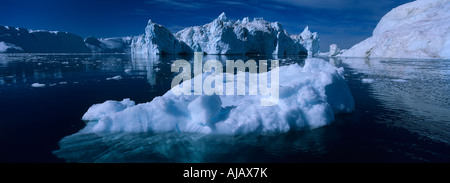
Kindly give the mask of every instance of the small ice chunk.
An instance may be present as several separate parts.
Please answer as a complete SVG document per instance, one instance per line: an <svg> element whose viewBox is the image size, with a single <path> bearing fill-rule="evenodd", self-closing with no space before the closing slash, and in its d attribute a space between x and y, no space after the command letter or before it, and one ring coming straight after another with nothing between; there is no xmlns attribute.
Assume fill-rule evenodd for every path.
<svg viewBox="0 0 450 183"><path fill-rule="evenodd" d="M67 82L59 82L60 85L67 84Z"/></svg>
<svg viewBox="0 0 450 183"><path fill-rule="evenodd" d="M37 88L41 88L47 86L45 84L35 83L34 83L30 86Z"/></svg>
<svg viewBox="0 0 450 183"><path fill-rule="evenodd" d="M106 80L121 80L122 78L122 76L118 75L119 76L109 77L111 78L106 78Z"/></svg>
<svg viewBox="0 0 450 183"><path fill-rule="evenodd" d="M375 81L373 79L369 78L363 78L362 81L362 83L372 83Z"/></svg>
<svg viewBox="0 0 450 183"><path fill-rule="evenodd" d="M125 73L129 73L133 70L129 69L125 69L124 73L125 71Z"/></svg>
<svg viewBox="0 0 450 183"><path fill-rule="evenodd" d="M401 79L391 79L391 81L398 82L407 82L407 80Z"/></svg>

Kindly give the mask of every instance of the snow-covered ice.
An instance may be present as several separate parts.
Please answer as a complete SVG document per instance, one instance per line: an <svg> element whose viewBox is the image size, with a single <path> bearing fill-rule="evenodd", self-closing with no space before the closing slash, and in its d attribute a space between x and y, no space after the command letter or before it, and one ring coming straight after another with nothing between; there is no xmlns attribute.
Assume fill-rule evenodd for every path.
<svg viewBox="0 0 450 183"><path fill-rule="evenodd" d="M313 58L308 58L303 68L296 64L279 67L279 87L280 95L277 105L271 106L261 106L260 99L268 96L256 95L175 95L173 90L179 90L179 87L174 87L162 96L154 98L151 102L136 105L128 99L121 101L106 101L105 103L93 105L82 118L88 123L79 133L124 132L184 132L230 134L242 134L254 132L260 133L273 132L284 132L297 129L314 129L329 124L334 121L334 114L350 112L354 109L354 101L345 80L343 68L337 68L324 60ZM180 84L191 84L191 79ZM270 75L271 71L262 74ZM202 74L204 79L207 74Z"/></svg>
<svg viewBox="0 0 450 183"><path fill-rule="evenodd" d="M373 31L373 36L355 45L351 48L343 53L342 56L353 57L374 57L407 58L450 58L450 1L446 0L418 0L400 6L392 10L383 17Z"/></svg>
<svg viewBox="0 0 450 183"><path fill-rule="evenodd" d="M115 113L123 110L129 107L135 106L135 102L127 98L119 102L117 101L107 101L101 104L96 104L90 107L88 111L83 115L82 119L85 120L98 120L106 116L111 115Z"/></svg>

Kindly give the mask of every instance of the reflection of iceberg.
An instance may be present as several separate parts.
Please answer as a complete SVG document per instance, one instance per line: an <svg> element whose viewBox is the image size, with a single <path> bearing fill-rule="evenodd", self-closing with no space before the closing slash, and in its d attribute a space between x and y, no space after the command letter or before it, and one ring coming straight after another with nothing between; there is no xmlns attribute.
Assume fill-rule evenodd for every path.
<svg viewBox="0 0 450 183"><path fill-rule="evenodd" d="M203 58L203 64L206 61L211 60L215 60L223 62L224 63L227 59L228 61L228 57L225 55L204 55Z"/></svg>
<svg viewBox="0 0 450 183"><path fill-rule="evenodd" d="M147 81L151 86L155 86L156 84L156 72L153 66L154 64L154 62L148 62L147 65Z"/></svg>
<svg viewBox="0 0 450 183"><path fill-rule="evenodd" d="M329 57L329 63L331 63L333 65L337 67L341 65L342 64L342 60L335 57Z"/></svg>
<svg viewBox="0 0 450 183"><path fill-rule="evenodd" d="M239 134L255 132L263 133L270 132L283 132L293 129L311 129L326 125L332 122L336 113L351 112L354 107L353 98L344 79L342 68L336 68L327 62L319 59L308 59L303 68L297 65L283 66L279 68L280 77L280 98L277 105L268 107L260 106L260 99L264 97L260 95L230 95L212 96L184 95L176 96L171 91L179 88L177 86L163 96L154 98L153 101L116 111L107 116L96 115L89 109L87 113L92 113L89 118L82 118L88 121L87 126L78 133L117 132L161 132L172 131L229 134ZM98 107L106 104L93 105Z"/></svg>
<svg viewBox="0 0 450 183"><path fill-rule="evenodd" d="M132 61L132 70L136 71L141 70L141 71L145 70L146 72L147 77L147 81L152 87L156 85L156 76L157 70L154 66L159 63L160 57L159 55L138 54L133 54L131 55Z"/></svg>

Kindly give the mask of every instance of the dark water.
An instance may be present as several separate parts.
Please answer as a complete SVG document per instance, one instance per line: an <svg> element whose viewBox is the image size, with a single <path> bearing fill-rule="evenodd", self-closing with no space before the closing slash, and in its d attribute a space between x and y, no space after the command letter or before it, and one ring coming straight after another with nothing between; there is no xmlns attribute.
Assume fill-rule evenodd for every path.
<svg viewBox="0 0 450 183"><path fill-rule="evenodd" d="M450 60L400 60L330 59L330 62L340 67L344 67L347 81L355 100L356 109L353 113L337 115L334 124L310 131L296 131L274 134L251 134L234 136L179 133L154 134L150 133L130 133L73 135L85 126L81 118L91 105L109 100L121 100L126 97L139 103L151 101L154 97L162 95L169 89L172 78L178 73L170 73L171 62L182 57L157 57L145 58L129 55L0 55L0 162L210 162L450 162ZM208 56L203 60L216 59L222 61L229 59L280 59L280 65L303 64L305 57L276 58L261 56ZM45 84L45 87L31 87L33 83ZM119 80L111 79L115 76L122 76ZM193 60L189 57L184 59Z"/></svg>

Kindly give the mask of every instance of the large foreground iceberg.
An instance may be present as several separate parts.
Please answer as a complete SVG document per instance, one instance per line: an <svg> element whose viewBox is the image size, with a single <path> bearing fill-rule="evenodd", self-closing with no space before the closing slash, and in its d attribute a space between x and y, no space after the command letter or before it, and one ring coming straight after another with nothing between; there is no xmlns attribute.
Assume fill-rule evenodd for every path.
<svg viewBox="0 0 450 183"><path fill-rule="evenodd" d="M290 36L283 28L281 24L277 22L268 22L260 18L256 18L250 21L248 17L241 20L235 21L229 20L223 12L219 17L215 19L210 23L200 26L188 27L174 34L175 37L164 27L150 21L146 29L145 34L133 40L132 47L132 53L160 54L165 53L171 54L188 53L195 51L200 51L209 54L264 54L287 55L295 55L300 54L312 56L319 52L319 38L317 33L311 33L307 26L301 34Z"/></svg>
<svg viewBox="0 0 450 183"><path fill-rule="evenodd" d="M261 106L260 99L268 96L256 95L175 95L175 90L179 90L179 87L174 87L162 96L154 98L151 102L136 105L128 99L121 101L107 101L101 104L96 104L89 108L82 118L88 123L79 133L147 132L183 132L229 134L284 132L299 129L314 129L331 123L334 119L334 114L350 112L354 109L354 101L345 80L343 68L337 68L325 61L320 59L311 58L306 60L304 68L296 64L279 67L279 100L277 104L272 106ZM185 81L180 85L192 84L191 80ZM267 77L272 71L260 73ZM204 73L203 80L209 74ZM235 74L234 81L238 82L237 78ZM248 78L250 73L245 73ZM246 82L246 88L248 88L248 82Z"/></svg>
<svg viewBox="0 0 450 183"><path fill-rule="evenodd" d="M54 31L30 30L23 28L18 28L7 26L0 26L0 53L8 53L12 52L15 53L19 52L32 53L90 53L91 51L85 44L83 40L80 36L70 33L66 32Z"/></svg>
<svg viewBox="0 0 450 183"><path fill-rule="evenodd" d="M392 10L383 17L378 24L373 32L373 36L355 45L351 48L343 53L342 56L359 57L381 57L404 58L450 58L450 1L446 0L418 0L400 6Z"/></svg>

